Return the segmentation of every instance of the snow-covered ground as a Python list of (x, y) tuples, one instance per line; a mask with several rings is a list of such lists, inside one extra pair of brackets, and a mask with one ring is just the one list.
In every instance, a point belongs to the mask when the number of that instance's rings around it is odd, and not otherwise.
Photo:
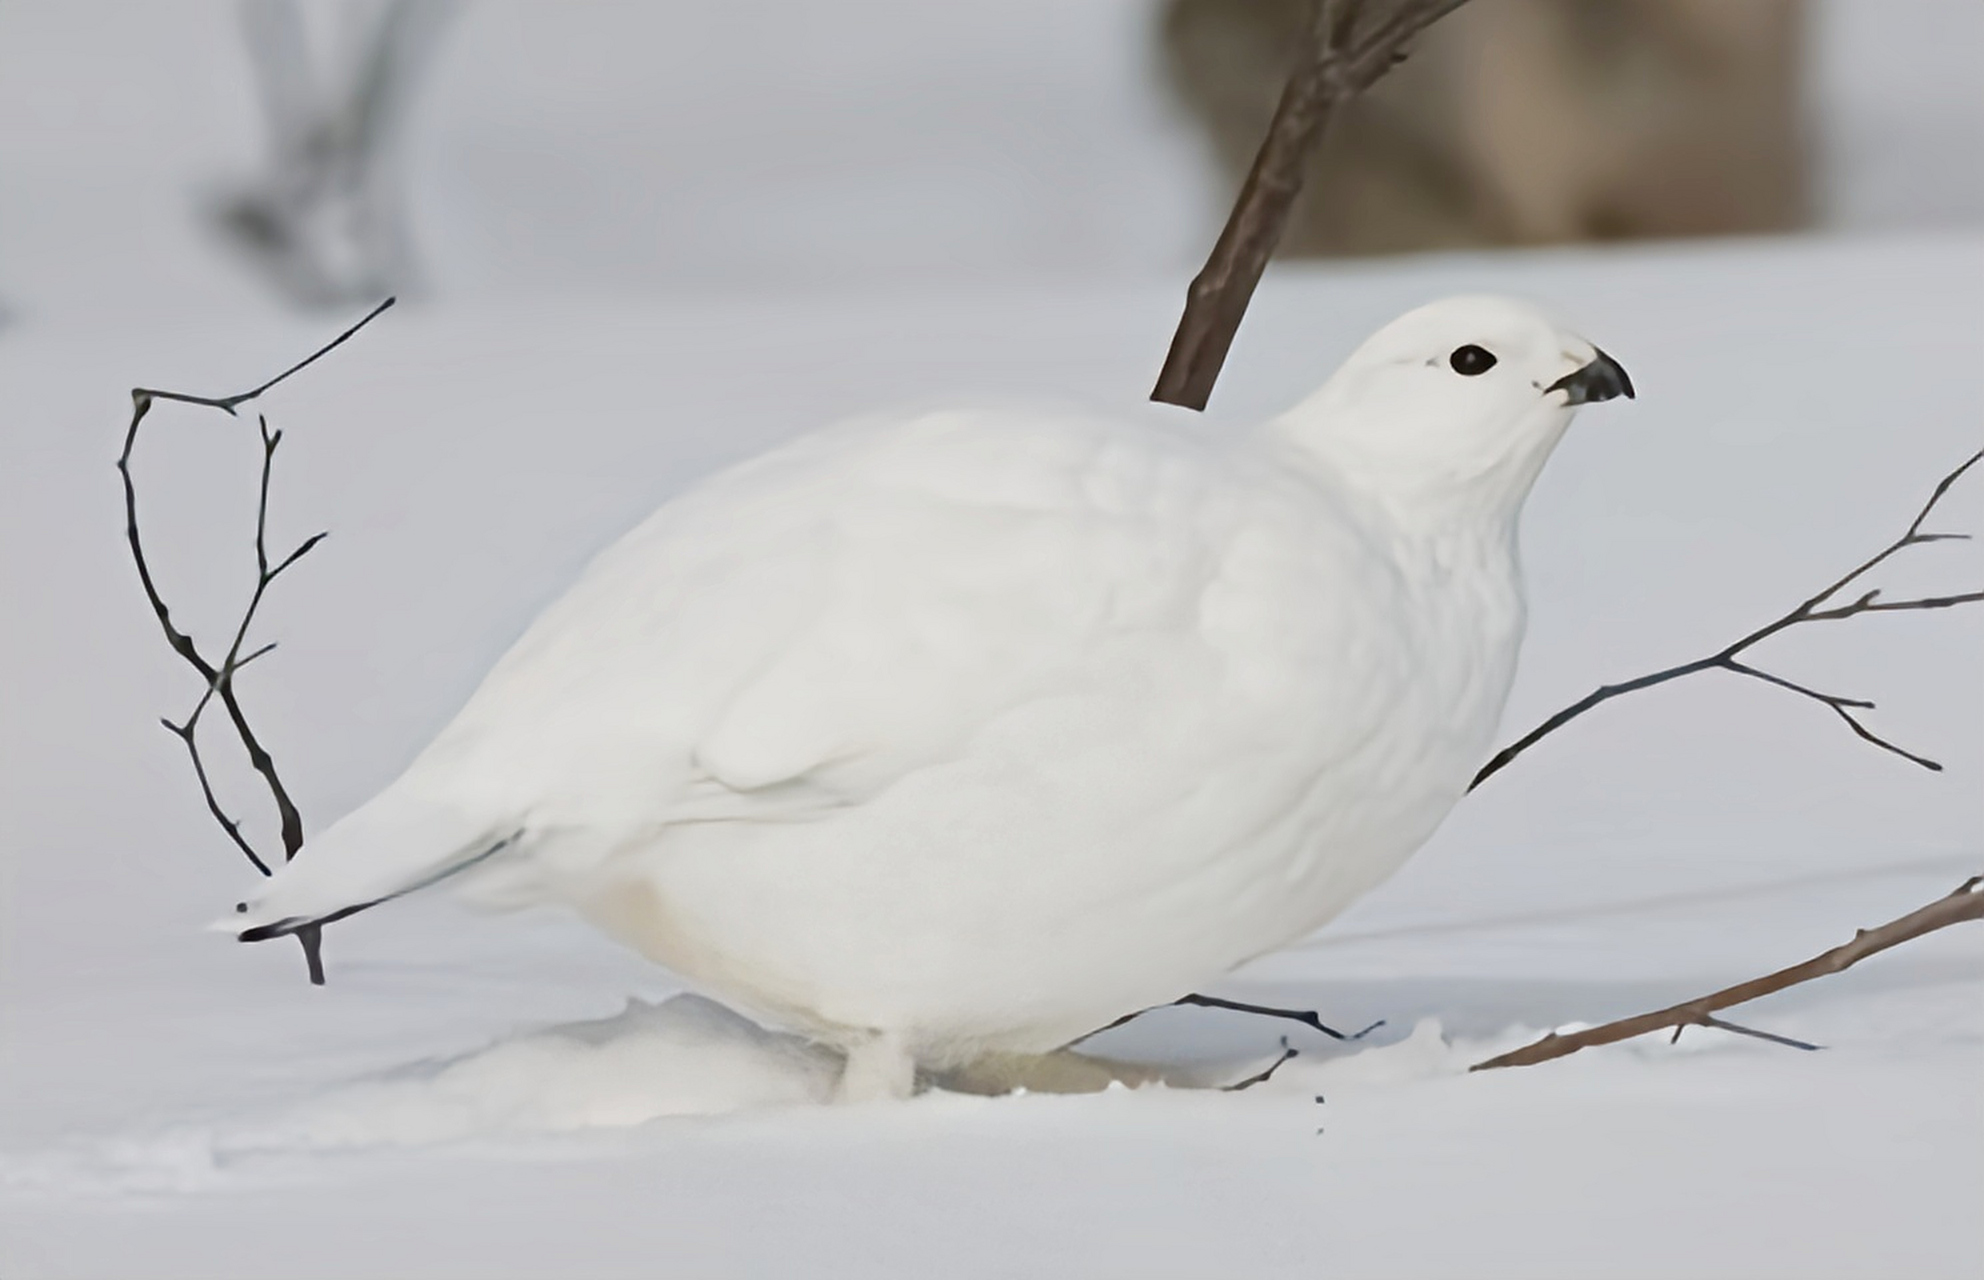
[[(293, 946), (241, 947), (201, 930), (253, 877), (211, 828), (160, 715), (181, 714), (196, 691), (163, 648), (124, 556), (114, 459), (133, 382), (220, 393), (250, 385), (319, 341), (328, 325), (197, 312), (177, 322), (29, 317), (0, 335), (0, 689), (0, 1275), (12, 1276), (693, 1275), (1976, 1275), (1984, 1147), (1984, 926), (1961, 926), (1740, 1012), (1743, 1021), (1829, 1046), (1811, 1054), (1704, 1031), (1631, 1043), (1530, 1069), (1468, 1076), (1465, 1066), (1544, 1028), (1650, 1008), (1814, 953), (1984, 871), (1984, 609), (1866, 619), (1785, 637), (1757, 655), (1791, 677), (1878, 700), (1877, 727), (1949, 767), (1933, 775), (1857, 742), (1821, 708), (1757, 684), (1708, 675), (1611, 705), (1555, 737), (1482, 789), (1403, 873), (1317, 937), (1233, 977), (1221, 994), (1314, 1007), (1335, 1024), (1388, 1023), (1355, 1048), (1293, 1033), (1303, 1055), (1262, 1088), (986, 1098), (933, 1094), (899, 1106), (817, 1107), (831, 1062), (676, 994), (670, 978), (557, 915), (486, 917), (415, 899), (334, 926), (327, 989), (306, 987)], [(954, 288), (810, 297), (404, 307), (267, 403), (286, 432), (274, 508), (279, 540), (330, 527), (333, 538), (279, 586), (264, 632), (283, 646), (244, 676), (246, 695), (315, 824), (387, 780), (585, 555), (696, 475), (838, 412), (942, 394), (1001, 392), (1131, 403), (1147, 386), (1175, 315), (1176, 283)], [(1514, 733), (1598, 683), (1699, 655), (1779, 612), (1898, 533), (1935, 479), (1984, 442), (1984, 235), (1454, 258), (1275, 273), (1251, 315), (1214, 407), (1239, 419), (1277, 408), (1319, 381), (1359, 335), (1424, 297), (1487, 286), (1551, 300), (1631, 369), (1642, 398), (1586, 415), (1548, 469), (1524, 526), (1534, 622), (1507, 728)], [(246, 583), (252, 425), (165, 405), (148, 421), (138, 468), (166, 591), (209, 629)], [(1227, 1013), (1170, 1010), (1095, 1043), (1100, 1052), (1240, 1074), (1273, 1053), (1284, 1027)], [(1885, 581), (1895, 589), (1974, 589), (1984, 577), (1976, 545), (1924, 547)], [(1950, 500), (1944, 527), (1984, 532), (1984, 478)]]

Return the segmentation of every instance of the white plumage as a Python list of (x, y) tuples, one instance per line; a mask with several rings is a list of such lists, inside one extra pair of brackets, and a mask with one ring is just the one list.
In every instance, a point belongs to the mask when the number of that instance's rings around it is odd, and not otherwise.
[(1512, 675), (1524, 617), (1514, 543), (1519, 506), (1578, 403), (1631, 392), (1618, 365), (1525, 304), (1464, 297), (1413, 311), (1376, 334), (1312, 398), (1258, 429), (1218, 439), (1181, 414), (1131, 422), (1061, 413), (947, 412), (854, 421), (817, 432), (703, 482), (607, 549), (498, 663), (464, 708), (395, 784), (311, 842), (228, 927), (264, 938), (451, 876), (485, 902), (563, 902), (712, 995), (850, 1051), (847, 1094), (905, 1093), (917, 1066), (954, 1066), (985, 1052), (1044, 1053), (1128, 1011), (1169, 1000), (1315, 928), (1388, 875), (1434, 831), (1484, 757)]

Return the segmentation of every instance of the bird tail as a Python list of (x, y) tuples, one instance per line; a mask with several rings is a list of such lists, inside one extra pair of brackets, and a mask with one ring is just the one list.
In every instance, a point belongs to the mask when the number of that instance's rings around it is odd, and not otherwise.
[(237, 905), (234, 913), (215, 923), (216, 930), (234, 933), (242, 941), (260, 941), (291, 934), (309, 926), (325, 924), (445, 880), (516, 849), (524, 834), (521, 826), (471, 818), (453, 806), (401, 794), (399, 787), (391, 788), (322, 832), (266, 882), (259, 894)]

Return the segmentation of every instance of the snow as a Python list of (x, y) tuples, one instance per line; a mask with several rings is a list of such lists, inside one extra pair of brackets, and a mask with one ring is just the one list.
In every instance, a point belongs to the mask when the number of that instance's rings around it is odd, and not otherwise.
[[(768, 1032), (709, 1000), (685, 993), (656, 1004), (632, 1000), (619, 1015), (510, 1038), (453, 1059), (420, 1064), (333, 1090), (321, 1098), (247, 1124), (223, 1126), (209, 1135), (216, 1164), (260, 1152), (384, 1146), (420, 1146), (515, 1134), (553, 1133), (639, 1125), (662, 1117), (722, 1114), (747, 1109), (825, 1103), (840, 1065), (833, 1055), (795, 1037)], [(182, 1147), (199, 1129), (174, 1134)]]
[[(1096, 1051), (1236, 1079), (1272, 1059), (1284, 1032), (1303, 1055), (1247, 1093), (1156, 1086), (1080, 1096), (927, 1094), (901, 1106), (816, 1107), (832, 1063), (677, 994), (669, 977), (555, 914), (487, 917), (416, 899), (342, 922), (328, 933), (329, 987), (307, 988), (293, 947), (239, 947), (200, 929), (253, 878), (208, 826), (173, 742), (153, 724), (193, 694), (145, 615), (121, 543), (113, 458), (134, 381), (217, 392), (251, 383), (321, 339), (327, 325), (198, 314), (174, 326), (26, 319), (0, 340), (0, 378), (16, 427), (0, 436), (0, 588), (13, 603), (0, 647), (10, 678), (0, 730), (0, 1272), (36, 1275), (695, 1274), (1573, 1275), (1975, 1273), (1984, 1253), (1970, 1224), (1984, 1183), (1984, 930), (1960, 926), (1740, 1011), (1741, 1021), (1828, 1046), (1812, 1054), (1698, 1030), (1485, 1075), (1464, 1068), (1550, 1028), (1648, 1009), (1806, 957), (1984, 872), (1984, 614), (1959, 610), (1808, 628), (1757, 653), (1772, 670), (1881, 703), (1871, 722), (1949, 767), (1936, 775), (1871, 750), (1816, 707), (1756, 684), (1708, 675), (1612, 704), (1552, 738), (1474, 795), (1400, 875), (1323, 933), (1240, 972), (1219, 994), (1317, 1009), (1340, 1027), (1387, 1019), (1365, 1042), (1340, 1047), (1305, 1029), (1207, 1010), (1168, 1010), (1090, 1043)], [(267, 404), (288, 435), (276, 474), (277, 541), (334, 530), (272, 602), (265, 633), (283, 643), (244, 684), (311, 821), (321, 823), (390, 778), (585, 555), (691, 478), (834, 413), (957, 390), (1017, 388), (1124, 404), (1140, 394), (1166, 339), (1175, 288), (1096, 285), (610, 305), (403, 308)], [(1301, 395), (1374, 324), (1433, 293), (1515, 289), (1556, 303), (1633, 371), (1642, 399), (1577, 425), (1544, 476), (1524, 523), (1534, 620), (1504, 738), (1601, 682), (1693, 657), (1766, 620), (1896, 535), (1939, 476), (1977, 447), (1984, 236), (1455, 257), (1272, 274), (1237, 348), (1214, 409), (1248, 417)], [(243, 584), (251, 427), (165, 406), (147, 423), (138, 472), (168, 591), (209, 628)], [(1972, 588), (1984, 564), (1975, 545), (1912, 551), (1893, 587)], [(1984, 485), (1955, 491), (1939, 528), (1984, 529)]]

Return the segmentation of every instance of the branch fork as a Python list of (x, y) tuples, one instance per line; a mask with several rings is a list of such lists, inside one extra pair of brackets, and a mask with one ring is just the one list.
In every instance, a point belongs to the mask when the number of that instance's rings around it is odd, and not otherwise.
[(1600, 688), (1578, 702), (1563, 709), (1493, 756), (1469, 784), (1472, 791), (1546, 736), (1610, 699), (1700, 672), (1717, 669), (1769, 684), (1825, 705), (1864, 741), (1927, 769), (1940, 772), (1941, 763), (1904, 748), (1874, 732), (1853, 713), (1875, 708), (1872, 701), (1821, 692), (1740, 660), (1753, 646), (1794, 627), (1816, 622), (1845, 620), (1865, 614), (1936, 610), (1984, 601), (1984, 590), (1898, 600), (1884, 600), (1880, 588), (1869, 589), (1850, 600), (1833, 604), (1844, 592), (1901, 551), (1930, 543), (1969, 539), (1968, 533), (1923, 533), (1923, 526), (1954, 485), (1984, 459), (1981, 449), (1943, 477), (1900, 537), (1783, 615), (1708, 656), (1641, 677)]
[[(270, 586), (328, 536), (316, 532), (272, 564), (267, 539), (267, 513), (275, 457), (283, 437), (280, 430), (271, 429), (265, 415), (257, 415), (261, 455), (254, 548), (257, 582), (218, 662), (207, 657), (192, 636), (175, 625), (150, 569), (141, 534), (132, 461), (142, 424), (156, 401), (167, 401), (217, 409), (236, 418), (237, 410), (335, 350), (395, 303), (390, 297), (340, 335), (288, 369), (247, 392), (217, 398), (146, 388), (132, 389), (133, 411), (116, 465), (123, 484), (127, 543), (148, 603), (172, 650), (201, 676), (206, 688), (183, 720), (162, 719), (161, 724), (184, 744), (209, 814), (231, 842), (264, 877), (274, 874), (270, 863), (242, 833), (240, 820), (227, 813), (216, 794), (198, 737), (203, 714), (217, 701), (222, 706), (252, 769), (266, 786), (277, 812), (285, 861), (294, 857), (304, 843), (302, 818), (271, 756), (251, 726), (233, 683), (238, 672), (276, 648), (273, 642), (244, 653), (249, 632)], [(312, 984), (324, 984), (320, 930), (314, 926), (297, 931)]]
[(1471, 1071), (1530, 1065), (1574, 1054), (1583, 1049), (1672, 1028), (1675, 1040), (1688, 1025), (1711, 1027), (1801, 1049), (1817, 1050), (1820, 1046), (1730, 1023), (1713, 1016), (1719, 1011), (1821, 977), (1838, 973), (1873, 955), (1920, 936), (1965, 921), (1984, 919), (1984, 876), (1970, 878), (1942, 898), (1877, 927), (1857, 930), (1852, 940), (1796, 965), (1670, 1007), (1568, 1033), (1553, 1032), (1526, 1046), (1473, 1065)]

